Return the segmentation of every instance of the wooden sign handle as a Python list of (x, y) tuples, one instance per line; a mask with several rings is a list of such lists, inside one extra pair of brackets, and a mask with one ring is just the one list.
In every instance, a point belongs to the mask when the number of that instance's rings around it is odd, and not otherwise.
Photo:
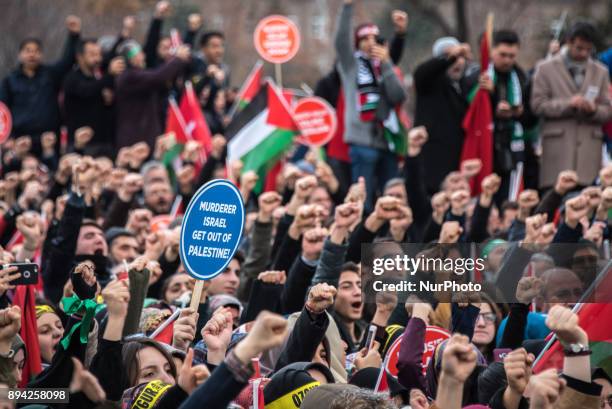
[(193, 310), (198, 311), (199, 306), (203, 288), (204, 281), (197, 279), (195, 285), (194, 290), (193, 290), (190, 304), (190, 308), (195, 309)]

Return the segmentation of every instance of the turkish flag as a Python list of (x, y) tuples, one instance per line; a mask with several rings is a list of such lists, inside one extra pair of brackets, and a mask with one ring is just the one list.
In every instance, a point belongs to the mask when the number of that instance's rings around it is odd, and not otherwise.
[(13, 300), (13, 304), (19, 306), (21, 310), (21, 324), (20, 335), (24, 342), (27, 352), (22, 374), (21, 380), (18, 380), (18, 387), (23, 388), (27, 386), (28, 382), (42, 371), (40, 348), (38, 340), (37, 323), (35, 305), (35, 290), (33, 285), (18, 285)]
[[(477, 195), (480, 191), (481, 182), (485, 177), (493, 172), (493, 115), (491, 101), (488, 91), (482, 89), (478, 89), (463, 120), (462, 126), (465, 132), (465, 136), (461, 158), (462, 162), (468, 159), (480, 159), (482, 162), (482, 167), (478, 175), (470, 180), (472, 195)], [(481, 43), (481, 74), (486, 72), (489, 64), (489, 48), (487, 36), (483, 35)]]
[(167, 110), (166, 133), (174, 132), (176, 143), (184, 145), (187, 141), (191, 139), (187, 132), (186, 124), (182, 114), (173, 98), (169, 98), (168, 110)]
[(185, 85), (185, 90), (181, 99), (179, 107), (185, 122), (188, 135), (192, 135), (190, 139), (200, 142), (206, 154), (210, 153), (212, 146), (212, 136), (203, 114), (197, 97), (194, 91), (192, 84), (188, 81)]

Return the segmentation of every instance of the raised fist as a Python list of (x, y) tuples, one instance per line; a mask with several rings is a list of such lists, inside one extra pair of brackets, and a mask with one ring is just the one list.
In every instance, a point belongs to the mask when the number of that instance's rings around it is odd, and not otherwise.
[(428, 141), (428, 133), (426, 127), (422, 126), (418, 126), (411, 129), (408, 133), (408, 156), (413, 157), (418, 156), (420, 153), (424, 144)]
[(325, 283), (319, 283), (312, 287), (309, 292), (308, 297), (306, 304), (306, 308), (310, 311), (317, 313), (322, 313), (333, 304), (335, 296), (337, 292), (336, 288)]
[(81, 19), (78, 17), (73, 15), (69, 15), (66, 19), (66, 26), (69, 31), (74, 34), (80, 33), (81, 29)]
[(407, 29), (409, 19), (407, 13), (401, 10), (393, 10), (391, 17), (394, 27), (395, 31), (398, 33), (405, 33)]
[(523, 277), (519, 280), (516, 291), (516, 297), (517, 301), (523, 304), (530, 304), (541, 292), (543, 286), (543, 282), (539, 278), (531, 276), (532, 277)]

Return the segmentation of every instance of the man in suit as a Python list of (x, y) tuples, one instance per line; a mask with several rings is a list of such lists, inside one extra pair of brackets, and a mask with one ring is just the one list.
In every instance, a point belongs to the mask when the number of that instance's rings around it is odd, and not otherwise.
[(596, 177), (601, 165), (601, 152), (603, 141), (602, 124), (612, 119), (612, 109), (609, 98), (609, 75), (607, 69), (591, 57), (594, 50), (596, 31), (592, 24), (580, 22), (575, 24), (569, 32), (567, 48), (556, 56), (538, 66), (535, 73), (531, 101), (533, 111), (542, 118), (541, 132), (542, 152), (540, 175), (541, 188), (553, 186), (558, 175), (561, 171), (569, 169), (576, 171), (581, 185), (590, 185)]

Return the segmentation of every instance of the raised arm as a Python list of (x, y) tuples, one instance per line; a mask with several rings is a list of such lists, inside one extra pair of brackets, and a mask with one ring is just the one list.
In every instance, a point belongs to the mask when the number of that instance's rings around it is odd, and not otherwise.
[(275, 370), (279, 370), (285, 366), (295, 362), (307, 362), (312, 360), (319, 345), (323, 340), (326, 331), (329, 324), (329, 318), (325, 311), (328, 308), (332, 305), (336, 291), (335, 287), (324, 284), (319, 284), (312, 287), (308, 295), (308, 299), (301, 313), (275, 366)]
[(90, 367), (92, 372), (96, 375), (107, 394), (110, 400), (119, 400), (127, 386), (127, 374), (126, 370), (123, 366), (121, 337), (128, 309), (128, 305), (130, 297), (129, 284), (129, 280), (114, 280), (106, 286), (102, 292), (102, 296), (107, 307), (107, 312), (106, 325), (102, 337), (99, 342), (98, 349), (93, 359)]
[(330, 236), (325, 242), (323, 246), (323, 250), (312, 281), (315, 284), (324, 282), (337, 287), (342, 265), (344, 263), (348, 246), (346, 242), (349, 235), (349, 228), (358, 220), (360, 212), (359, 204), (355, 203), (347, 203), (336, 207), (335, 211), (334, 224)]
[(157, 60), (157, 49), (161, 36), (163, 21), (164, 18), (168, 16), (170, 9), (170, 5), (168, 1), (159, 1), (156, 6), (153, 18), (150, 23), (143, 49), (146, 59), (146, 66), (152, 68), (154, 67)]
[(258, 317), (253, 327), (244, 340), (238, 343), (234, 350), (230, 352), (222, 364), (213, 371), (211, 377), (194, 391), (186, 401), (181, 405), (179, 409), (225, 408), (240, 392), (248, 383), (249, 378), (253, 372), (253, 368), (251, 364), (251, 359), (258, 356), (262, 353), (281, 344), (284, 340), (287, 332), (287, 322), (283, 317), (267, 312), (262, 312)]
[(52, 71), (56, 81), (60, 82), (66, 73), (71, 69), (75, 62), (76, 45), (80, 39), (81, 21), (78, 17), (72, 15), (67, 17), (66, 22), (66, 26), (68, 30), (68, 36), (65, 43), (63, 52), (59, 60), (50, 65)]
[(83, 197), (73, 192), (68, 197), (63, 215), (58, 228), (58, 232), (55, 238), (52, 242), (52, 249), (49, 255), (49, 258), (43, 270), (43, 284), (45, 295), (50, 300), (55, 303), (59, 302), (62, 296), (63, 286), (68, 279), (72, 262), (76, 249), (78, 237), (85, 210), (85, 202)]
[(281, 204), (281, 198), (279, 194), (275, 192), (265, 192), (258, 197), (259, 209), (255, 223), (251, 235), (251, 244), (245, 262), (242, 267), (242, 272), (245, 279), (245, 283), (241, 289), (241, 294), (243, 298), (247, 298), (253, 282), (261, 271), (265, 270), (271, 254), (271, 242), (273, 225), (272, 220), (272, 213)]
[(340, 65), (346, 71), (355, 64), (353, 53), (354, 52), (353, 37), (351, 31), (351, 22), (353, 11), (353, 0), (344, 0), (343, 6), (339, 15), (337, 22), (337, 29), (335, 37), (335, 43), (336, 51)]
[(390, 43), (390, 57), (393, 64), (398, 65), (402, 57), (405, 43), (405, 37), (409, 20), (408, 15), (405, 11), (399, 10), (393, 10), (391, 16), (394, 28), (394, 35)]
[(167, 82), (175, 79), (190, 57), (189, 49), (185, 46), (181, 46), (177, 52), (176, 56), (160, 66), (154, 69), (134, 70), (119, 78), (118, 88), (120, 88), (122, 85), (132, 92), (138, 92), (152, 88), (165, 86)]
[(286, 279), (286, 275), (284, 271), (263, 271), (254, 282), (250, 292), (247, 306), (241, 317), (240, 322), (243, 323), (253, 321), (260, 312), (265, 310), (277, 313), (280, 313), (280, 303), (281, 295)]
[(394, 107), (402, 103), (406, 99), (407, 95), (403, 85), (392, 64), (388, 55), (388, 51), (387, 49), (386, 56), (382, 61), (381, 69), (382, 75), (381, 80), (384, 93), (387, 98), (389, 103)]

